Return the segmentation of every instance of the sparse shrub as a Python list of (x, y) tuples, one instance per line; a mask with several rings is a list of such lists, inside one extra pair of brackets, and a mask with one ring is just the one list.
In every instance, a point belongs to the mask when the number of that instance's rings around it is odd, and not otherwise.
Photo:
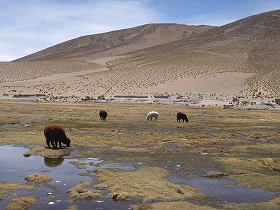
[(98, 99), (101, 100), (105, 100), (105, 96), (103, 94), (99, 96), (98, 95)]
[(245, 106), (251, 103), (247, 101), (242, 101), (242, 105)]

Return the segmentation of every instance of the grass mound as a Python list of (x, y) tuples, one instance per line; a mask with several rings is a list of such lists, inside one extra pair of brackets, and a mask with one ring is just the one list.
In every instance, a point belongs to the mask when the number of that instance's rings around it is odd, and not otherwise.
[(29, 175), (25, 177), (25, 180), (29, 182), (42, 183), (51, 181), (52, 179), (51, 177), (43, 174), (31, 174), (33, 175)]
[(11, 200), (9, 204), (5, 209), (6, 210), (14, 210), (25, 209), (29, 209), (29, 207), (35, 204), (36, 204), (36, 199), (34, 197), (28, 196), (27, 197), (17, 198)]
[(170, 182), (165, 179), (169, 174), (166, 170), (161, 168), (155, 167), (141, 167), (135, 171), (124, 172), (122, 171), (98, 170), (95, 178), (100, 181), (102, 186), (107, 186), (109, 191), (108, 196), (116, 200), (127, 201), (136, 199), (140, 199), (146, 202), (147, 201), (157, 200), (174, 201), (182, 200), (189, 197), (195, 197), (201, 195), (193, 188), (189, 187), (185, 185), (176, 185)]
[(104, 196), (102, 194), (101, 192), (97, 190), (85, 188), (87, 187), (91, 185), (92, 185), (92, 183), (88, 181), (84, 181), (84, 182), (78, 184), (72, 188), (67, 191), (67, 192), (71, 199), (71, 201), (82, 200), (89, 200), (98, 199)]

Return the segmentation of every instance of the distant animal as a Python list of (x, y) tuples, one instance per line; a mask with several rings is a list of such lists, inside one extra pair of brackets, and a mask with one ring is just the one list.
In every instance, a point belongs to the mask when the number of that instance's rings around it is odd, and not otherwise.
[(107, 113), (106, 111), (102, 110), (99, 112), (99, 115), (101, 120), (105, 120), (106, 119), (108, 114)]
[(177, 122), (181, 122), (181, 118), (182, 119), (184, 123), (184, 121), (187, 122), (189, 121), (186, 115), (187, 114), (181, 113), (183, 112), (178, 112), (177, 115)]
[(48, 148), (52, 148), (50, 147), (50, 143), (55, 148), (57, 148), (58, 142), (61, 149), (62, 148), (61, 143), (66, 144), (68, 148), (70, 145), (70, 139), (66, 136), (64, 128), (62, 126), (53, 124), (49, 124), (51, 125), (47, 125), (44, 129), (44, 133), (46, 140), (46, 142), (48, 146)]
[(148, 113), (146, 119), (152, 121), (152, 119), (153, 117), (155, 122), (156, 121), (158, 120), (159, 113), (155, 111), (152, 111)]

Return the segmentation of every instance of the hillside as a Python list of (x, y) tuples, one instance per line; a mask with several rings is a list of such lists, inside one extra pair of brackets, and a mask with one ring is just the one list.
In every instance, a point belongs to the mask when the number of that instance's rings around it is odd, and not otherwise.
[[(202, 26), (190, 26), (174, 24), (152, 24), (100, 34), (85, 36), (70, 40), (11, 62), (0, 64), (3, 71), (9, 72), (0, 79), (2, 83), (10, 81), (34, 79), (38, 77), (58, 73), (84, 72), (77, 78), (67, 79), (34, 85), (32, 89), (48, 94), (55, 94), (59, 89), (59, 94), (67, 94), (74, 93), (78, 95), (98, 95), (107, 94), (111, 95), (126, 94), (172, 94), (188, 97), (217, 97), (218, 93), (225, 97), (232, 96), (247, 99), (262, 98), (272, 98), (279, 97), (280, 88), (279, 86), (280, 76), (279, 72), (280, 64), (279, 58), (280, 54), (280, 10), (269, 12), (248, 17), (220, 27)], [(76, 83), (67, 84), (70, 80)]]
[(100, 34), (84, 36), (71, 40), (62, 43), (16, 60), (17, 61), (27, 61), (50, 60), (55, 60), (70, 59), (81, 60), (105, 57), (117, 56), (129, 53), (150, 47), (172, 42), (198, 34), (214, 27), (211, 26), (190, 26), (175, 24), (148, 24), (146, 25), (140, 26), (133, 28), (109, 32)]
[(156, 70), (161, 69), (165, 74), (170, 75), (175, 71), (179, 77), (195, 77), (215, 74), (219, 72), (241, 72), (254, 73), (254, 76), (250, 78), (246, 81), (251, 93), (258, 92), (270, 93), (277, 95), (280, 90), (278, 84), (280, 80), (279, 72), (280, 66), (280, 62), (279, 58), (280, 54), (280, 10), (278, 10), (249, 17), (223, 26), (212, 29), (188, 38), (142, 50), (129, 55), (125, 58), (111, 62), (109, 66), (113, 69), (134, 69), (138, 66)]

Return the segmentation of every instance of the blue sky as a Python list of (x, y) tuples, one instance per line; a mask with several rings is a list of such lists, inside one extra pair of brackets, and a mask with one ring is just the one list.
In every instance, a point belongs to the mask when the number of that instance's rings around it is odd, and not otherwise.
[(41, 50), (59, 43), (81, 36), (101, 33), (116, 30), (134, 27), (149, 23), (176, 23), (190, 25), (210, 25), (221, 26), (234, 21), (253, 15), (273, 10), (280, 9), (280, 0), (19, 0), (0, 0), (0, 61), (10, 61)]

